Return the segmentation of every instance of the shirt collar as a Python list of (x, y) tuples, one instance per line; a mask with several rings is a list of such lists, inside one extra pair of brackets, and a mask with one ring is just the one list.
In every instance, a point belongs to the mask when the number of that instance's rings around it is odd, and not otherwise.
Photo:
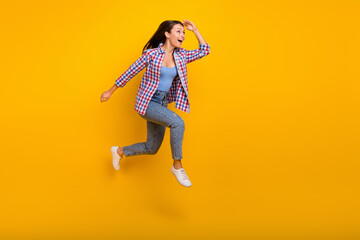
[[(165, 44), (163, 43), (159, 43), (158, 48), (159, 52), (164, 53), (166, 52), (160, 47)], [(175, 48), (174, 51), (174, 52), (178, 52), (179, 50), (179, 48)]]

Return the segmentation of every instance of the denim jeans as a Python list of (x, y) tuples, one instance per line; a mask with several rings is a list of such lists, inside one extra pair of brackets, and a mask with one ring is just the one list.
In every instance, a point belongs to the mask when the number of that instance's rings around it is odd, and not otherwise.
[(167, 108), (168, 103), (167, 99), (169, 92), (157, 90), (156, 91), (149, 103), (145, 115), (142, 115), (138, 113), (143, 119), (147, 120), (147, 138), (146, 142), (135, 143), (135, 144), (123, 147), (124, 154), (126, 157), (138, 155), (149, 155), (156, 154), (162, 144), (166, 128), (166, 127), (170, 127), (170, 142), (172, 154), (172, 158), (175, 160), (182, 160), (182, 146), (184, 134), (185, 127), (183, 119), (178, 115), (172, 111)]

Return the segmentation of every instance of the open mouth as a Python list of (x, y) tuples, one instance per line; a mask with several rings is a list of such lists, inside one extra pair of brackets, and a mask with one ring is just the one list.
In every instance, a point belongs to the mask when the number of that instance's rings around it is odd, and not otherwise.
[(179, 39), (177, 40), (181, 43), (184, 41)]

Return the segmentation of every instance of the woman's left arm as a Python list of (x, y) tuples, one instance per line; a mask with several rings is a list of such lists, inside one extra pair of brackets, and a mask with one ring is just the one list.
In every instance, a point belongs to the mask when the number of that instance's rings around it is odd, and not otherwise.
[(205, 40), (204, 39), (197, 28), (193, 31), (197, 38), (200, 44), (206, 44)]
[(193, 31), (199, 42), (199, 49), (191, 50), (186, 50), (186, 53), (187, 63), (197, 60), (209, 54), (210, 54), (210, 46), (204, 39), (197, 28), (196, 27), (192, 22), (188, 20), (184, 20), (185, 27), (190, 31)]
[(204, 39), (195, 25), (195, 24), (190, 21), (186, 19), (186, 20), (183, 21), (183, 23), (185, 26), (189, 31), (193, 31), (197, 38), (200, 44), (206, 44), (205, 40)]

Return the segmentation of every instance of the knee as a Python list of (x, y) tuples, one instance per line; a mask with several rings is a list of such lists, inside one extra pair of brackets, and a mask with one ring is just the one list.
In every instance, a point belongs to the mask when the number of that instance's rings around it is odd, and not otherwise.
[(183, 119), (179, 117), (175, 120), (177, 121), (174, 121), (173, 125), (175, 128), (179, 128), (180, 129), (185, 130), (185, 124)]
[(153, 155), (157, 153), (160, 147), (161, 146), (157, 146), (156, 144), (146, 144), (146, 150), (147, 154)]
[(149, 154), (153, 155), (157, 153), (159, 149), (160, 148), (153, 148), (155, 149), (151, 149), (149, 152)]
[(159, 149), (158, 147), (154, 146), (153, 146), (147, 150), (148, 154), (153, 155), (157, 153)]

